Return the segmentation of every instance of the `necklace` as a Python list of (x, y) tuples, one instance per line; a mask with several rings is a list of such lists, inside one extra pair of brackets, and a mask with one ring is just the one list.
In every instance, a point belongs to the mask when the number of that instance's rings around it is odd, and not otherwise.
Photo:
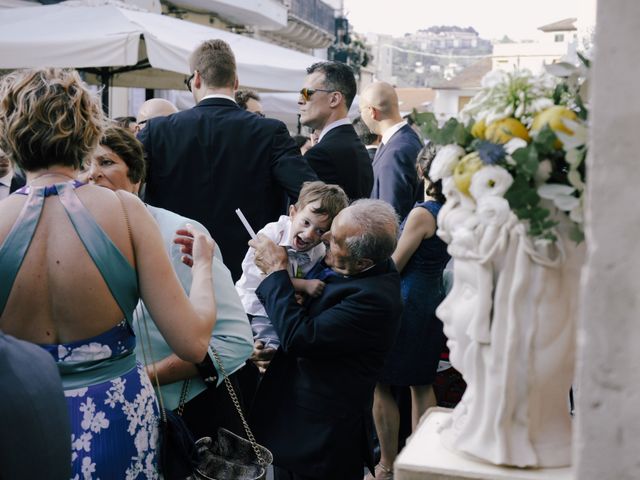
[(50, 172), (52, 173), (47, 173), (41, 174), (35, 177), (31, 178), (29, 185), (32, 185), (34, 181), (43, 178), (55, 176), (61, 177), (65, 177), (71, 180), (75, 180), (75, 177), (73, 177), (64, 173)]

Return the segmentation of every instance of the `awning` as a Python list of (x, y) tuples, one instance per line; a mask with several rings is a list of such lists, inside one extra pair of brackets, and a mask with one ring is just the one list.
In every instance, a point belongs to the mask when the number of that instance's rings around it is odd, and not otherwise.
[(109, 85), (172, 89), (182, 89), (184, 76), (189, 75), (188, 56), (202, 41), (218, 38), (229, 43), (235, 54), (241, 86), (268, 91), (297, 91), (303, 82), (306, 67), (322, 59), (247, 37), (158, 14), (131, 10), (110, 5), (93, 7), (85, 6), (70, 6), (63, 3), (57, 5), (6, 9), (0, 10), (0, 69), (52, 66), (85, 69), (109, 79)]

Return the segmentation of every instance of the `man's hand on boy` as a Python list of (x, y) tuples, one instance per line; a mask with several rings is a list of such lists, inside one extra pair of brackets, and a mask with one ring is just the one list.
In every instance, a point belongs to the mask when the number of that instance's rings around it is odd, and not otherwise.
[(320, 280), (314, 279), (309, 280), (305, 280), (304, 285), (304, 289), (305, 293), (314, 298), (319, 297), (323, 292), (325, 287), (325, 283)]

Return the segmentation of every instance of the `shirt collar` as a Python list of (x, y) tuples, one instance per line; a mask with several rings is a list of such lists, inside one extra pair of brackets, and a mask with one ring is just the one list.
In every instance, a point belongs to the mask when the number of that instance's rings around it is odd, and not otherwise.
[(211, 94), (202, 98), (201, 101), (205, 100), (206, 99), (220, 98), (230, 100), (236, 103), (234, 98), (227, 95), (221, 94)]
[(328, 132), (333, 129), (343, 125), (347, 125), (351, 124), (351, 121), (346, 117), (341, 119), (340, 119), (333, 122), (323, 128), (318, 139), (318, 144)]
[(407, 124), (407, 122), (405, 121), (401, 121), (386, 130), (382, 137), (381, 143), (385, 144), (389, 143), (388, 142), (394, 134)]
[(0, 184), (4, 185), (10, 188), (13, 175), (13, 173), (10, 169), (8, 174), (2, 177), (0, 177)]

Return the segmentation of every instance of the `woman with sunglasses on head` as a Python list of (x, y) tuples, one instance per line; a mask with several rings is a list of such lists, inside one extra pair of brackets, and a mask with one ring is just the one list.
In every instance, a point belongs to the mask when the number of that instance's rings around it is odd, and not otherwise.
[(192, 253), (194, 278), (190, 299), (185, 295), (173, 271), (154, 220), (136, 196), (83, 184), (75, 179), (83, 162), (93, 153), (103, 133), (105, 120), (98, 102), (87, 89), (75, 71), (49, 68), (14, 72), (0, 82), (0, 146), (26, 172), (28, 185), (0, 203), (0, 328), (8, 334), (40, 345), (54, 357), (61, 375), (71, 421), (72, 475), (78, 477), (157, 479), (156, 455), (158, 436), (158, 411), (155, 395), (144, 368), (135, 362), (132, 313), (140, 297), (144, 300), (164, 337), (179, 356), (194, 363), (204, 359), (216, 317), (211, 268), (214, 244), (209, 237), (192, 229), (186, 233), (193, 238)]

